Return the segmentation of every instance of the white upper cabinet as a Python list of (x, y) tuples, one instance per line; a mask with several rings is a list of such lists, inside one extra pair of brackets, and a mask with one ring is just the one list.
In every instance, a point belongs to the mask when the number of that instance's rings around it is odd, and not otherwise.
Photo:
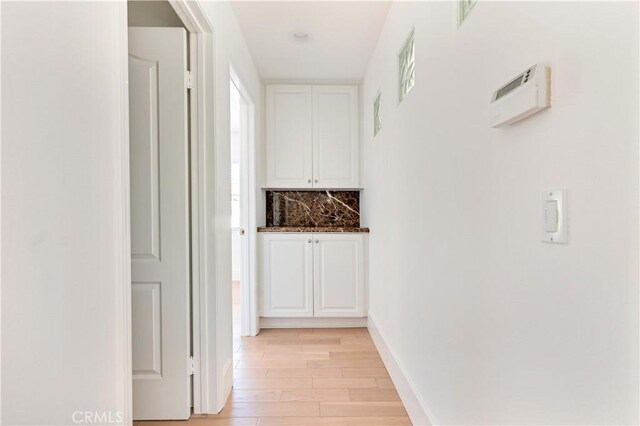
[(359, 128), (358, 105), (358, 89), (354, 86), (315, 86), (313, 90), (314, 113), (313, 118), (313, 165), (314, 187), (325, 188), (351, 188), (358, 187), (359, 165)]
[(346, 189), (359, 187), (359, 134), (358, 87), (352, 86), (268, 85), (266, 106), (267, 112), (267, 176), (266, 187), (275, 188), (320, 188), (324, 189), (337, 188)]
[(267, 89), (266, 105), (267, 135), (267, 186), (281, 188), (312, 188), (312, 182), (312, 90), (311, 86), (297, 85), (269, 85)]

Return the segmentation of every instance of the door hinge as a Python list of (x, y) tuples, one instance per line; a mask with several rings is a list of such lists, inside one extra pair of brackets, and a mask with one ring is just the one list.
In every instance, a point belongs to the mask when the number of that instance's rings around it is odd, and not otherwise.
[(187, 70), (186, 73), (186, 88), (188, 89), (192, 89), (192, 75), (191, 71)]
[(194, 375), (195, 373), (195, 365), (193, 356), (190, 356), (189, 359), (189, 375)]

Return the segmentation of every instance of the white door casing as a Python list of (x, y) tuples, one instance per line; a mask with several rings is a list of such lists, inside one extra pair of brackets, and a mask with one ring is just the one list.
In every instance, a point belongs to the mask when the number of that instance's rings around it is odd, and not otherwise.
[(265, 233), (262, 237), (262, 275), (263, 279), (262, 292), (263, 308), (261, 314), (265, 317), (313, 317), (313, 234), (287, 234)]
[(354, 86), (313, 86), (313, 186), (319, 188), (356, 188), (359, 184), (359, 126), (358, 103), (358, 88)]
[(313, 175), (312, 164), (312, 87), (307, 85), (269, 85), (266, 90), (266, 102), (267, 174), (267, 186), (274, 188), (311, 188)]
[(131, 189), (132, 281), (133, 415), (135, 420), (168, 419), (187, 419), (190, 415), (190, 348), (189, 271), (188, 120), (186, 77), (187, 64), (186, 33), (183, 28), (142, 28), (130, 27), (129, 32), (130, 150)]

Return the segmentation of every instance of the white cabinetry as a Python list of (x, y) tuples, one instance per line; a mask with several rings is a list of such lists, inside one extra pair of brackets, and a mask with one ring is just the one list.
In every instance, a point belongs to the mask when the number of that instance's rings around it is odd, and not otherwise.
[(315, 86), (313, 90), (313, 186), (321, 188), (357, 188), (359, 183), (359, 138), (358, 95), (357, 86)]
[(267, 128), (267, 186), (281, 188), (311, 188), (313, 176), (312, 169), (312, 131), (312, 86), (294, 85), (267, 86), (266, 116)]
[(261, 292), (262, 302), (262, 317), (365, 317), (364, 247), (366, 235), (357, 233), (333, 234), (329, 233), (305, 234), (291, 233), (263, 233), (262, 238), (261, 262), (262, 268)]
[(314, 317), (337, 317), (364, 316), (363, 253), (363, 236), (351, 234), (314, 234)]
[(262, 315), (280, 317), (313, 317), (313, 242), (311, 234), (285, 234), (269, 233), (262, 236)]
[(268, 85), (266, 91), (266, 159), (267, 165), (266, 188), (339, 188), (346, 189), (359, 187), (359, 133), (358, 90), (357, 86)]

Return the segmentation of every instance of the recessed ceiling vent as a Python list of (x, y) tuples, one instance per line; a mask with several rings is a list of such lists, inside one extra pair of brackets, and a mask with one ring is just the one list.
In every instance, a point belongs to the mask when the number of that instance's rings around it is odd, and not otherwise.
[(310, 36), (308, 32), (300, 30), (296, 30), (298, 31), (293, 31), (290, 35), (291, 39), (296, 42), (306, 42), (310, 40)]

